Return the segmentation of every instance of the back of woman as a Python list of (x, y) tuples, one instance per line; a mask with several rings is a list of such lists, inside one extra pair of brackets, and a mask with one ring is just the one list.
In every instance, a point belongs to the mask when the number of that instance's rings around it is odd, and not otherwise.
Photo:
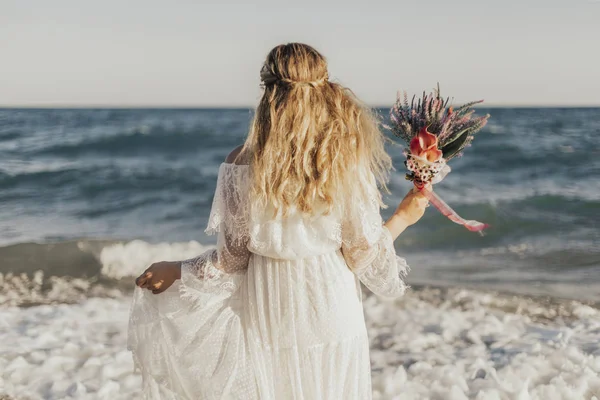
[(143, 375), (145, 397), (155, 399), (371, 399), (369, 348), (361, 301), (360, 281), (380, 296), (397, 297), (405, 291), (404, 277), (409, 267), (396, 255), (392, 241), (409, 225), (421, 218), (426, 200), (410, 192), (387, 223), (380, 218), (381, 197), (377, 185), (384, 185), (390, 164), (375, 117), (345, 87), (329, 81), (326, 60), (310, 46), (294, 43), (277, 47), (270, 52), (260, 73), (264, 91), (245, 145), (233, 151), (221, 166), (207, 232), (219, 235), (216, 248), (188, 261), (155, 263), (138, 278), (130, 322), (129, 347)]

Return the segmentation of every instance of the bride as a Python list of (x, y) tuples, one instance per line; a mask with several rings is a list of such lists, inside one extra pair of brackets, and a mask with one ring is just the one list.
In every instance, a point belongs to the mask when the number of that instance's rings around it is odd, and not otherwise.
[(395, 254), (394, 239), (423, 215), (427, 201), (420, 193), (409, 192), (385, 224), (380, 215), (382, 201), (378, 185), (384, 189), (391, 162), (383, 147), (383, 138), (374, 115), (345, 88), (329, 80), (325, 57), (308, 45), (293, 43), (275, 47), (268, 55), (260, 74), (264, 91), (244, 146), (234, 150), (220, 167), (216, 191), (206, 233), (218, 235), (217, 247), (191, 260), (154, 263), (137, 278), (130, 320), (128, 348), (132, 351), (136, 366), (142, 373), (145, 399), (367, 400), (371, 398), (369, 347), (361, 300), (360, 281), (379, 296), (396, 297), (404, 294), (407, 263)]

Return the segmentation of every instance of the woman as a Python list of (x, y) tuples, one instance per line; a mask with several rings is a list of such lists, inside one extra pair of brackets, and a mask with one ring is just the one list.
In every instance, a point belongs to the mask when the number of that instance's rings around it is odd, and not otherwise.
[(384, 225), (379, 212), (382, 203), (377, 183), (384, 187), (391, 166), (375, 116), (345, 88), (328, 80), (327, 63), (321, 54), (308, 45), (293, 43), (275, 47), (268, 55), (260, 74), (264, 90), (245, 145), (233, 151), (221, 166), (207, 231), (218, 235), (217, 247), (191, 260), (153, 263), (137, 280), (128, 341), (137, 367), (142, 371), (145, 397), (155, 399), (252, 399), (363, 400), (371, 398), (369, 347), (362, 306), (360, 282), (380, 296), (397, 297), (405, 292), (403, 278), (409, 268), (403, 259), (396, 256), (393, 242), (403, 230), (423, 216), (427, 200), (419, 193), (409, 192), (390, 219)]

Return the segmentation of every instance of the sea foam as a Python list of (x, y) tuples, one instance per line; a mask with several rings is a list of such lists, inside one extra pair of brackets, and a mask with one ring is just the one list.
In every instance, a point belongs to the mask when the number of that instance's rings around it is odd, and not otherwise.
[[(371, 346), (374, 399), (414, 400), (433, 399), (464, 400), (588, 400), (600, 398), (600, 310), (575, 301), (556, 302), (459, 289), (419, 288), (411, 291), (402, 300), (386, 301), (371, 295), (366, 297), (364, 305)], [(134, 371), (130, 355), (126, 350), (126, 334), (130, 297), (122, 296), (115, 298), (89, 298), (77, 304), (43, 305), (25, 308), (7, 307), (0, 309), (0, 328), (3, 333), (0, 349), (0, 393), (19, 399), (138, 399), (141, 379)]]
[(152, 244), (139, 240), (135, 240), (127, 243), (119, 243), (107, 246), (103, 248), (100, 254), (100, 259), (102, 266), (102, 274), (108, 277), (119, 279), (126, 277), (136, 276), (153, 263), (162, 260), (181, 260), (195, 257), (206, 251), (211, 246), (205, 246), (195, 241), (176, 243), (164, 243)]

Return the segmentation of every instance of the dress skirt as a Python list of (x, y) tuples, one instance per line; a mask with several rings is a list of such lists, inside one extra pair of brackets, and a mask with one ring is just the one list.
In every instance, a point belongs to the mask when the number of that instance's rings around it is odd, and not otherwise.
[(135, 363), (143, 374), (145, 399), (170, 399), (309, 400), (369, 400), (371, 396), (369, 349), (358, 278), (352, 273), (339, 250), (316, 256), (294, 260), (282, 260), (251, 254), (247, 270), (234, 274), (206, 271), (201, 277), (184, 263), (182, 267), (182, 278), (162, 294), (155, 295), (148, 291), (136, 287), (132, 306), (128, 347), (133, 352)]

